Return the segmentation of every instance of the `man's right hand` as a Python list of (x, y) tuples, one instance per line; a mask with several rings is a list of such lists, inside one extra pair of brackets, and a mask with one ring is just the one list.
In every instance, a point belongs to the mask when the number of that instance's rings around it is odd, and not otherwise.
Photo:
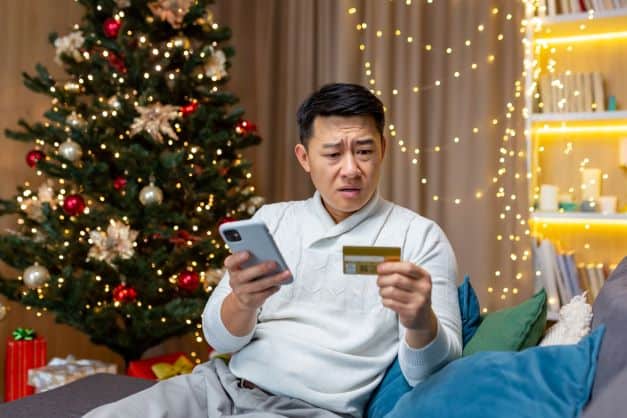
[(289, 280), (291, 273), (287, 271), (265, 277), (277, 268), (277, 264), (273, 261), (268, 261), (243, 269), (240, 266), (250, 258), (250, 254), (245, 251), (232, 254), (226, 258), (224, 264), (229, 273), (230, 279), (230, 285), (236, 302), (240, 309), (244, 311), (251, 311), (255, 312), (266, 300), (269, 297), (280, 289), (280, 285)]

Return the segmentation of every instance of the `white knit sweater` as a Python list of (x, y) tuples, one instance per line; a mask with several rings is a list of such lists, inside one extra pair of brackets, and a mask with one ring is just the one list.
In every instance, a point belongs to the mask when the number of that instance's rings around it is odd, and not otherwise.
[[(267, 391), (300, 399), (332, 411), (360, 416), (371, 393), (378, 385), (386, 369), (398, 354), (402, 372), (412, 386), (461, 354), (461, 323), (455, 282), (456, 272), (455, 256), (445, 235), (435, 223), (411, 211), (381, 199), (377, 194), (362, 209), (336, 225), (323, 205), (317, 191), (313, 198), (303, 201), (287, 202), (263, 206), (254, 216), (267, 224), (294, 277), (293, 284), (282, 286), (281, 290), (268, 299), (258, 314), (258, 324), (248, 336), (237, 337), (229, 333), (221, 319), (220, 313), (223, 300), (231, 291), (227, 273), (210, 297), (203, 314), (203, 328), (207, 341), (217, 352), (234, 352), (229, 368), (237, 376), (251, 381)], [(342, 249), (344, 245), (402, 247), (401, 260), (411, 261), (427, 270), (432, 278), (432, 307), (438, 319), (438, 337), (423, 349), (411, 349), (404, 340), (405, 330), (395, 313), (382, 305), (375, 276), (343, 275), (342, 270)]]

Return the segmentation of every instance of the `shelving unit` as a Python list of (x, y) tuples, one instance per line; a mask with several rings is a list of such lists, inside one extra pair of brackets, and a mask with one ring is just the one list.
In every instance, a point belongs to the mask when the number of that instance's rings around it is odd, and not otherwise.
[[(533, 8), (528, 8), (525, 62), (525, 84), (527, 117), (525, 123), (527, 147), (527, 169), (529, 181), (529, 200), (532, 204), (538, 201), (541, 183), (557, 185), (561, 192), (569, 192), (576, 202), (581, 202), (581, 168), (600, 168), (603, 174), (601, 195), (617, 195), (619, 212), (627, 209), (627, 168), (620, 167), (617, 158), (620, 139), (627, 138), (627, 109), (627, 96), (627, 79), (624, 75), (627, 70), (627, 9), (559, 15), (547, 18), (534, 17)], [(532, 212), (528, 220), (533, 239), (549, 239), (563, 252), (574, 252), (577, 263), (586, 265), (602, 263), (611, 267), (627, 255), (627, 213), (603, 214), (596, 212)], [(570, 71), (574, 73), (599, 72), (603, 75), (606, 95), (614, 95), (617, 99), (619, 111), (539, 113), (539, 98), (537, 94), (537, 79), (548, 71), (558, 74)]]

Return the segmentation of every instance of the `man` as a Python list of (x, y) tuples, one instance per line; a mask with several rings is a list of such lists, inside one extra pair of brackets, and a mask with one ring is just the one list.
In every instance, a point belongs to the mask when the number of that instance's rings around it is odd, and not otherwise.
[[(197, 366), (193, 374), (170, 379), (113, 405), (104, 411), (123, 411), (120, 416), (167, 416), (318, 417), (361, 416), (368, 399), (397, 355), (404, 376), (412, 387), (461, 353), (461, 324), (455, 283), (456, 265), (452, 249), (442, 230), (433, 222), (381, 198), (377, 191), (381, 167), (386, 148), (383, 104), (361, 85), (331, 84), (323, 87), (305, 100), (298, 112), (301, 143), (295, 146), (296, 157), (316, 188), (315, 196), (305, 201), (286, 202), (263, 206), (253, 217), (266, 223), (289, 267), (289, 271), (262, 278), (276, 267), (270, 262), (242, 269), (249, 254), (234, 253), (224, 261), (228, 272), (210, 297), (203, 314), (203, 327), (207, 342), (219, 352), (233, 353), (228, 366), (219, 359)], [(401, 261), (382, 263), (377, 268), (377, 277), (347, 275), (342, 272), (342, 249), (344, 245), (401, 247)], [(284, 284), (292, 274), (294, 283)]]

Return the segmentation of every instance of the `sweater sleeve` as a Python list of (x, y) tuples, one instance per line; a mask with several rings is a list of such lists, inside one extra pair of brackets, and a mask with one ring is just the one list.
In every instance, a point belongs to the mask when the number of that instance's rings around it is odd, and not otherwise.
[[(213, 291), (207, 302), (202, 315), (202, 323), (204, 336), (208, 344), (218, 353), (232, 353), (238, 351), (250, 342), (255, 332), (255, 328), (248, 334), (244, 336), (236, 336), (230, 333), (226, 327), (222, 318), (221, 311), (224, 300), (232, 291), (230, 284), (229, 272), (226, 272), (216, 288)], [(264, 216), (266, 211), (264, 206), (259, 209), (251, 219), (267, 221)]]
[(398, 355), (401, 371), (410, 385), (414, 386), (445, 365), (452, 360), (459, 357), (462, 351), (461, 324), (456, 284), (457, 267), (454, 252), (447, 238), (438, 225), (423, 218), (417, 218), (410, 227), (406, 239), (406, 251), (405, 258), (429, 272), (432, 282), (432, 291), (431, 296), (432, 308), (437, 318), (437, 333), (435, 339), (424, 347), (417, 349), (411, 348), (407, 343), (405, 337), (406, 330), (399, 322), (399, 334), (400, 338)]

